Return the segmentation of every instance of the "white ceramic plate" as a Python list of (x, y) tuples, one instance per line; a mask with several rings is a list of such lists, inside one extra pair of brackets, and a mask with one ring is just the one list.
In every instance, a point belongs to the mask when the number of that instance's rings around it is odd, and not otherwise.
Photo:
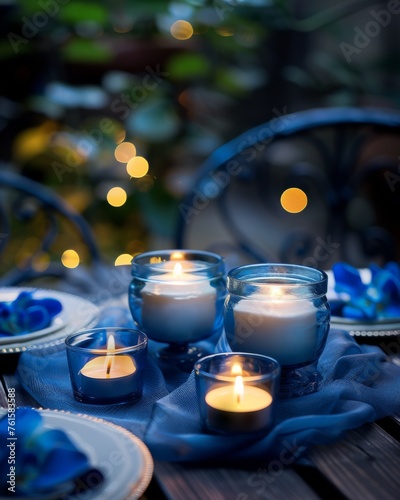
[(54, 318), (52, 323), (48, 328), (27, 334), (4, 337), (0, 337), (0, 353), (16, 353), (21, 352), (29, 348), (33, 348), (50, 345), (63, 342), (67, 335), (77, 330), (91, 326), (94, 324), (99, 312), (98, 307), (91, 302), (79, 296), (63, 292), (53, 290), (36, 288), (4, 287), (0, 287), (0, 301), (11, 300), (17, 296), (22, 291), (27, 291), (34, 292), (36, 297), (47, 297), (54, 298), (60, 301), (63, 307), (62, 311)]
[[(338, 316), (331, 316), (331, 326), (340, 329), (348, 331), (351, 335), (359, 337), (388, 337), (400, 335), (400, 318), (385, 318), (377, 320), (367, 321), (366, 320), (362, 321)], [(333, 299), (339, 299), (343, 297), (334, 290), (335, 283), (333, 273), (331, 270), (326, 271), (328, 278), (328, 289), (327, 296), (328, 300)], [(369, 282), (371, 275), (369, 269), (360, 269), (360, 274), (363, 282)]]
[[(85, 415), (53, 410), (37, 410), (43, 415), (45, 427), (62, 429), (79, 449), (86, 454), (92, 466), (104, 474), (104, 481), (99, 487), (84, 493), (85, 500), (128, 500), (138, 499), (146, 490), (151, 480), (154, 469), (153, 459), (147, 447), (141, 440), (125, 429), (102, 419)], [(84, 498), (80, 495), (68, 497), (72, 500)], [(0, 410), (4, 414), (6, 410)]]

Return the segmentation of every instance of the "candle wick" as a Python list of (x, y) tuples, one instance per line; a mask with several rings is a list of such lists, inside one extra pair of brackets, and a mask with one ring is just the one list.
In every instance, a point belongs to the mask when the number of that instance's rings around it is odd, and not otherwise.
[(110, 359), (107, 364), (106, 373), (107, 376), (111, 375), (110, 374), (111, 369), (111, 365), (112, 363)]

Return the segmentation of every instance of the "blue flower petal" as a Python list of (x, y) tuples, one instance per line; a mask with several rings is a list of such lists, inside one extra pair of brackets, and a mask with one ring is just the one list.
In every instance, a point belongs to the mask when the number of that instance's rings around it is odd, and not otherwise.
[(334, 276), (335, 282), (335, 291), (339, 293), (345, 292), (350, 295), (354, 294), (359, 294), (363, 293), (366, 287), (361, 278), (359, 271), (354, 267), (346, 263), (342, 262), (336, 262), (332, 267), (332, 271)]
[(61, 302), (56, 299), (50, 298), (44, 298), (40, 299), (34, 300), (34, 304), (38, 306), (44, 307), (50, 316), (54, 316), (58, 314), (62, 311), (62, 306)]
[(33, 450), (38, 460), (38, 467), (36, 471), (36, 475), (27, 483), (26, 487), (32, 491), (50, 490), (59, 485), (72, 480), (86, 471), (89, 465), (86, 455), (75, 447), (75, 446), (66, 434), (61, 429), (49, 429), (36, 434), (30, 445), (34, 446)]
[(48, 327), (51, 323), (54, 317), (62, 311), (62, 306), (61, 302), (53, 298), (43, 298), (35, 299), (32, 292), (22, 291), (14, 301), (0, 303), (0, 334), (14, 335), (32, 332)]
[(393, 276), (399, 280), (400, 280), (400, 266), (395, 262), (388, 262), (384, 267), (384, 269), (391, 273)]
[(361, 308), (356, 307), (352, 305), (346, 305), (345, 307), (344, 305), (342, 312), (344, 317), (351, 319), (367, 319), (368, 317), (363, 309)]
[(400, 266), (394, 262), (390, 262), (383, 269), (375, 264), (370, 264), (369, 268), (371, 275), (370, 283), (362, 283), (359, 271), (354, 267), (342, 262), (339, 262), (332, 267), (334, 273), (335, 281), (335, 290), (339, 292), (345, 292), (349, 297), (342, 309), (338, 311), (340, 316), (356, 319), (366, 319), (370, 320), (391, 317), (400, 317), (399, 311), (400, 301)]
[[(18, 472), (18, 481), (16, 487), (16, 495), (31, 496), (33, 491), (38, 497), (50, 493), (60, 498), (74, 489), (78, 479), (88, 473), (90, 466), (88, 457), (79, 449), (62, 429), (52, 429), (44, 427), (41, 414), (37, 410), (26, 408), (18, 408), (15, 413), (16, 434), (19, 438), (15, 441), (16, 449), (16, 468)], [(8, 458), (9, 450), (5, 446), (0, 448), (0, 472), (5, 474), (9, 471)], [(0, 442), (4, 442), (8, 436), (8, 414), (0, 420)], [(3, 498), (2, 494), (6, 492), (0, 486), (0, 498)], [(99, 478), (103, 477), (99, 471)]]
[(26, 311), (26, 326), (29, 331), (33, 331), (42, 329), (47, 327), (50, 325), (52, 318), (51, 316), (45, 308), (41, 306), (34, 305), (29, 307)]

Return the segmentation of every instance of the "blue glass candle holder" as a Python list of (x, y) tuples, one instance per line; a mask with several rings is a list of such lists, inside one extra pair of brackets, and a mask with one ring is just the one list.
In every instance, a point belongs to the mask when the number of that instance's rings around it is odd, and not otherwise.
[(129, 305), (134, 320), (141, 330), (145, 332), (148, 338), (159, 343), (168, 344), (156, 351), (156, 356), (159, 361), (173, 365), (184, 371), (191, 371), (196, 360), (208, 353), (204, 346), (200, 347), (197, 343), (223, 330), (223, 304), (226, 293), (226, 280), (224, 264), (222, 257), (211, 252), (187, 250), (164, 250), (143, 253), (133, 258), (131, 273), (133, 277), (129, 290)]
[(195, 381), (201, 421), (203, 426), (206, 430), (222, 434), (234, 434), (265, 433), (274, 425), (276, 408), (280, 382), (280, 367), (277, 361), (269, 357), (255, 354), (241, 353), (219, 353), (204, 357), (195, 364)]
[(316, 391), (320, 378), (317, 368), (317, 362), (325, 346), (330, 326), (330, 307), (326, 297), (327, 287), (327, 276), (325, 272), (309, 267), (286, 264), (254, 264), (233, 269), (228, 273), (227, 282), (228, 293), (225, 304), (224, 320), (227, 339), (232, 351), (242, 351), (270, 356), (278, 361), (282, 367), (281, 384), (281, 396), (286, 397), (298, 396)]
[(113, 327), (105, 327), (86, 330), (69, 335), (65, 340), (67, 357), (72, 388), (75, 399), (81, 403), (104, 404), (118, 404), (135, 402), (141, 398), (143, 389), (144, 372), (146, 364), (148, 339), (144, 333), (137, 329), (129, 329)]

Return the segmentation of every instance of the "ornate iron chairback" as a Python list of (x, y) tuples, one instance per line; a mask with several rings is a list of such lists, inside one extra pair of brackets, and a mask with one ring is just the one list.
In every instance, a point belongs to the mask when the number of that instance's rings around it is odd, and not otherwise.
[(6, 170), (3, 165), (0, 176), (0, 286), (14, 286), (36, 281), (40, 278), (59, 279), (64, 279), (70, 270), (61, 263), (60, 257), (64, 250), (76, 248), (83, 263), (91, 266), (102, 263), (101, 255), (92, 231), (86, 220), (53, 191), (37, 182), (13, 172)]
[[(217, 149), (203, 164), (191, 190), (179, 205), (180, 214), (175, 244), (179, 248), (198, 248), (216, 252), (225, 256), (228, 268), (255, 262), (282, 262), (302, 264), (323, 269), (329, 268), (335, 261), (344, 260), (360, 268), (372, 262), (382, 264), (390, 260), (400, 260), (400, 114), (378, 109), (328, 108), (309, 110), (277, 117), (248, 131)], [(298, 187), (306, 193), (308, 200), (306, 208), (299, 213), (289, 213), (283, 209), (280, 200), (282, 193), (289, 187)]]

